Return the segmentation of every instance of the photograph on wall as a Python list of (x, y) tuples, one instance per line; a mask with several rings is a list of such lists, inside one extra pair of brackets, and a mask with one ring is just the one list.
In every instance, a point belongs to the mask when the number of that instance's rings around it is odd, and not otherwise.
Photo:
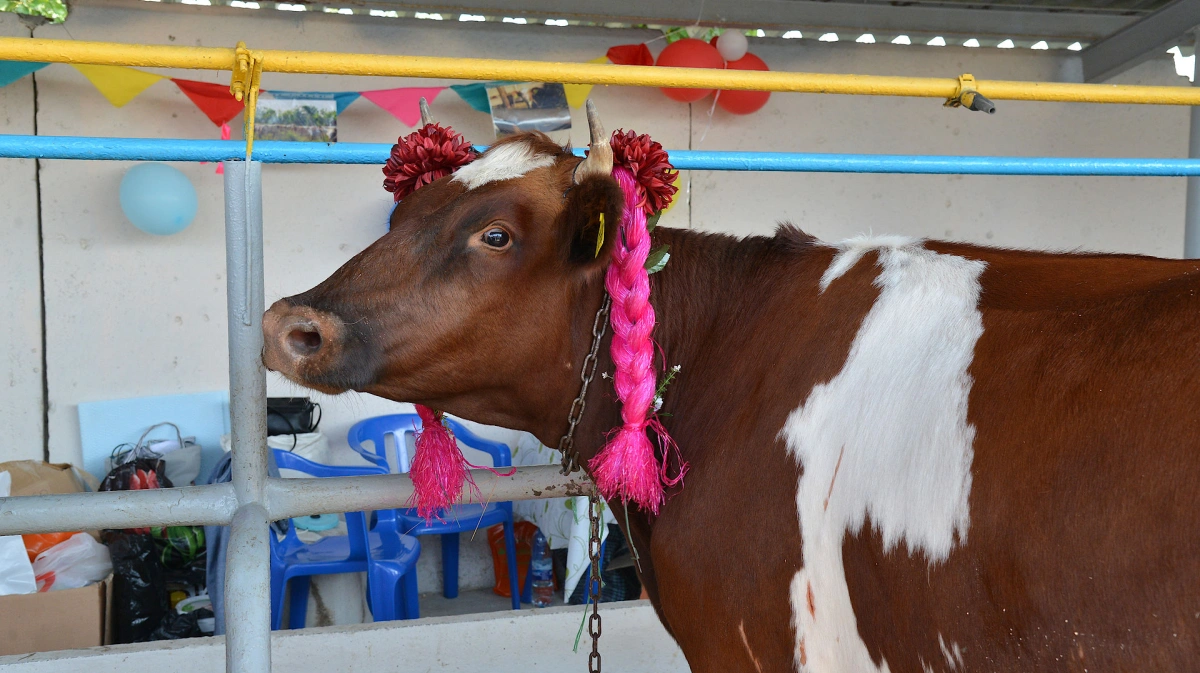
[(325, 100), (294, 98), (265, 98), (258, 101), (255, 123), (255, 135), (257, 139), (270, 140), (311, 142), (337, 142), (337, 109), (335, 100)]
[(535, 131), (550, 132), (571, 129), (571, 119), (564, 87), (561, 83), (513, 83), (488, 87), (487, 92), (496, 136), (501, 137), (524, 131)]

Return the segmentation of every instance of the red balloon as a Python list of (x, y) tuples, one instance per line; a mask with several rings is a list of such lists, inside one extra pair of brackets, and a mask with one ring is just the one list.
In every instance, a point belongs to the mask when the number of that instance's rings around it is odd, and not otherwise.
[[(764, 91), (720, 90), (717, 100), (717, 104), (728, 112), (741, 115), (750, 114), (764, 107), (770, 96), (770, 92)], [(727, 69), (736, 70), (746, 70), (769, 71), (768, 66), (762, 59), (752, 54), (748, 53), (740, 59), (726, 64)]]
[[(690, 38), (686, 38), (670, 44), (660, 53), (656, 65), (667, 67), (680, 67), (722, 69), (725, 65), (722, 57), (714, 46), (701, 40)], [(661, 88), (662, 92), (673, 100), (689, 103), (698, 101), (712, 93), (712, 89), (672, 88)]]

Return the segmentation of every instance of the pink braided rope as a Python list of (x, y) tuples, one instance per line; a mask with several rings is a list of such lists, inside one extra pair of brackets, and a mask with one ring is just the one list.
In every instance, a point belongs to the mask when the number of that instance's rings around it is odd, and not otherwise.
[(645, 212), (638, 205), (642, 200), (636, 180), (628, 168), (614, 167), (613, 175), (624, 193), (626, 203), (605, 284), (612, 301), (610, 319), (613, 330), (611, 352), (615, 365), (614, 385), (622, 406), (622, 423), (603, 448), (589, 463), (593, 476), (602, 495), (607, 499), (619, 498), (625, 502), (631, 501), (656, 515), (664, 498), (664, 489), (654, 447), (647, 435), (647, 427), (653, 423), (665, 448), (670, 442), (661, 426), (650, 417), (656, 386), (656, 377), (653, 367), (653, 343), (651, 336), (655, 323), (655, 312), (650, 303), (649, 279), (645, 263), (651, 247)]

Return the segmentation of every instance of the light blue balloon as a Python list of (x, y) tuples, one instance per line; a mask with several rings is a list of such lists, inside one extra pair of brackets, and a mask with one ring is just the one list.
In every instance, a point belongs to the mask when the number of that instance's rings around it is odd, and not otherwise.
[(120, 204), (125, 215), (134, 226), (147, 233), (157, 235), (171, 235), (183, 230), (194, 220), (198, 204), (196, 191), (189, 178), (180, 171), (164, 163), (141, 163), (128, 170), (120, 184)]

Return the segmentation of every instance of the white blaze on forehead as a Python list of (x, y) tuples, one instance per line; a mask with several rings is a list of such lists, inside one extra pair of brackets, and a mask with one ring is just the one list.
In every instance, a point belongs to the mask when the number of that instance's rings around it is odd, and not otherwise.
[(556, 161), (554, 155), (537, 154), (528, 142), (514, 142), (495, 147), (487, 151), (479, 158), (456, 171), (452, 180), (465, 184), (468, 191), (490, 183), (522, 177), (532, 170), (551, 165)]
[(875, 666), (857, 628), (844, 571), (841, 547), (846, 534), (858, 535), (868, 517), (882, 535), (884, 550), (923, 554), (930, 564), (945, 561), (957, 539), (965, 543), (969, 524), (968, 501), (975, 430), (967, 421), (967, 403), (972, 381), (968, 373), (976, 343), (983, 331), (978, 304), (983, 263), (927, 250), (916, 240), (892, 238), (852, 240), (838, 246), (839, 250), (822, 280), (823, 291), (872, 249), (878, 253), (880, 271), (875, 281), (880, 293), (856, 336), (841, 372), (827, 383), (815, 387), (806, 401), (790, 415), (780, 434), (803, 469), (796, 496), (801, 529), (803, 568), (794, 578), (790, 589), (799, 669), (815, 673), (848, 673), (888, 671), (887, 661)]

